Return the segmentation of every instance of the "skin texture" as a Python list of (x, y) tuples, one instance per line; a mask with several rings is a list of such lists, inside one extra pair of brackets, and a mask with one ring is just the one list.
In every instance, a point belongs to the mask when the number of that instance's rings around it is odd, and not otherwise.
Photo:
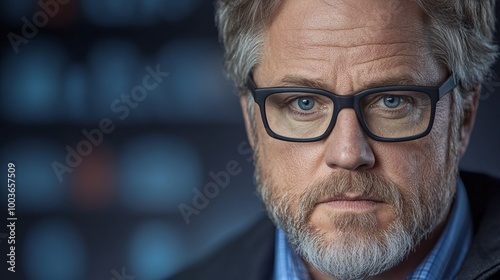
[[(341, 95), (349, 95), (370, 87), (407, 84), (418, 85), (439, 85), (450, 75), (430, 54), (425, 35), (425, 16), (416, 4), (409, 1), (385, 1), (361, 0), (351, 1), (329, 0), (308, 0), (296, 1), (288, 0), (283, 2), (265, 35), (263, 54), (259, 64), (254, 68), (254, 79), (258, 87), (297, 86), (319, 87)], [(258, 150), (257, 166), (261, 171), (261, 176), (273, 182), (273, 192), (287, 195), (292, 209), (297, 209), (300, 198), (311, 183), (336, 174), (365, 173), (375, 174), (398, 185), (402, 196), (427, 191), (418, 189), (421, 181), (430, 177), (430, 182), (443, 182), (440, 173), (455, 169), (466, 148), (474, 120), (480, 88), (476, 87), (468, 99), (469, 109), (459, 124), (452, 124), (450, 118), (451, 99), (449, 94), (438, 103), (433, 129), (429, 135), (417, 140), (395, 143), (385, 143), (372, 140), (365, 133), (359, 123), (354, 110), (346, 109), (340, 112), (333, 131), (325, 140), (311, 143), (295, 143), (282, 141), (269, 137), (265, 131), (259, 111), (255, 110), (255, 132), (251, 128), (245, 98), (241, 99), (248, 133), (253, 147)], [(412, 272), (436, 243), (445, 221), (436, 221), (434, 232), (417, 246), (416, 250), (403, 262), (373, 279), (400, 279)], [(331, 219), (347, 211), (319, 202), (309, 216), (308, 224), (326, 234), (326, 238), (333, 241), (342, 238)], [(397, 217), (393, 207), (386, 203), (378, 203), (367, 210), (375, 215), (377, 232), (386, 228)], [(322, 273), (307, 263), (312, 279), (335, 279)], [(460, 136), (456, 139), (450, 139), (450, 129), (452, 125), (460, 125)], [(450, 154), (450, 144), (455, 140), (459, 148), (457, 154)], [(455, 190), (455, 180), (449, 184), (441, 186), (453, 194)], [(443, 201), (448, 212), (452, 200)]]

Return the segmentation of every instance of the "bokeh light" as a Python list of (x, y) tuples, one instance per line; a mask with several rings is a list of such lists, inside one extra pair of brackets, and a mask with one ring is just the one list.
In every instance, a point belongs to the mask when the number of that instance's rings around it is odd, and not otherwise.
[(129, 208), (138, 211), (177, 211), (178, 204), (190, 197), (192, 189), (199, 187), (202, 183), (202, 173), (201, 160), (194, 147), (179, 138), (160, 135), (150, 135), (136, 138), (124, 146), (122, 153), (121, 164), (119, 173), (122, 199)]
[[(60, 149), (53, 143), (44, 139), (22, 139), (5, 146), (1, 153), (1, 157), (6, 160), (14, 162), (16, 166), (16, 192), (17, 210), (24, 212), (46, 212), (61, 209), (68, 197), (67, 186), (66, 182), (59, 182), (58, 178), (51, 165), (55, 161), (65, 165), (63, 154), (64, 150)], [(2, 193), (6, 191), (6, 188), (2, 188)]]
[(184, 122), (189, 121), (205, 122), (210, 121), (234, 122), (236, 118), (239, 122), (237, 98), (229, 94), (231, 91), (229, 83), (225, 78), (221, 68), (222, 55), (219, 48), (210, 42), (202, 39), (192, 39), (175, 41), (167, 44), (160, 50), (158, 59), (161, 65), (165, 65), (170, 73), (167, 83), (161, 85), (161, 91), (163, 102), (164, 117)]
[(37, 38), (37, 40), (29, 43), (23, 47), (23, 55), (17, 55), (13, 52), (6, 52), (1, 68), (1, 76), (0, 80), (2, 96), (1, 97), (1, 110), (4, 117), (14, 122), (33, 123), (47, 123), (53, 121), (62, 114), (59, 110), (58, 99), (60, 96), (60, 84), (61, 78), (67, 59), (65, 49), (58, 43), (41, 38)]
[(87, 95), (88, 87), (88, 76), (82, 64), (76, 63), (67, 68), (67, 70), (63, 78), (63, 90), (64, 94), (65, 112), (66, 120), (79, 123), (90, 122), (89, 114), (88, 93)]
[(76, 280), (85, 279), (86, 263), (86, 250), (78, 229), (66, 220), (56, 219), (45, 219), (33, 225), (28, 232), (25, 240), (23, 240), (24, 246), (24, 251), (22, 255), (24, 259), (23, 268), (29, 280), (43, 280), (66, 279)]
[(185, 247), (180, 241), (183, 238), (177, 228), (161, 220), (153, 220), (145, 222), (136, 229), (132, 236), (129, 257), (133, 272), (137, 279), (146, 280), (154, 280), (163, 279), (167, 276), (173, 273), (184, 260), (187, 254)]
[(78, 167), (74, 169), (72, 183), (74, 200), (81, 209), (88, 210), (101, 209), (111, 204), (113, 200), (116, 185), (115, 170), (116, 162), (111, 149), (107, 145), (103, 144), (97, 147), (94, 147), (92, 153), (86, 157)]
[(131, 43), (109, 39), (100, 42), (93, 47), (88, 56), (88, 61), (91, 74), (90, 77), (90, 97), (92, 98), (90, 106), (95, 119), (96, 122), (103, 117), (108, 116), (112, 114), (111, 107), (112, 102), (116, 99), (120, 99), (121, 95), (129, 94), (133, 86), (138, 78), (139, 66), (140, 55), (138, 51)]

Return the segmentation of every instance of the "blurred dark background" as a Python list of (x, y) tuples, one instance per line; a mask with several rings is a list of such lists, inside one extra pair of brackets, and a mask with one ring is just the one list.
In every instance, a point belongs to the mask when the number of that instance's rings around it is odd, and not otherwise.
[[(0, 226), (0, 278), (37, 280), (60, 279), (118, 279), (133, 276), (138, 280), (159, 279), (204, 256), (264, 213), (255, 193), (252, 180), (253, 168), (237, 97), (222, 71), (222, 53), (213, 19), (213, 2), (204, 0), (145, 0), (141, 1), (95, 0), (53, 0), (49, 1), (3, 0), (0, 4), (3, 41), (0, 68), (1, 177), (6, 178), (8, 161), (16, 164), (16, 274), (7, 273), (7, 227)], [(484, 86), (476, 126), (462, 168), (500, 176), (500, 80), (495, 78)], [(3, 178), (0, 188), (1, 223), (6, 225), (7, 187)], [(209, 198), (200, 198), (198, 191), (208, 191)]]

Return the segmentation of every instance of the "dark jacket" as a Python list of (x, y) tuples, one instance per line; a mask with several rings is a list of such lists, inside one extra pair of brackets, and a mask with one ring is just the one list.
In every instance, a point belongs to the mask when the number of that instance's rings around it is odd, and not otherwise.
[[(222, 249), (203, 261), (174, 276), (171, 280), (268, 280), (272, 280), (274, 265), (274, 248), (275, 228), (269, 219), (263, 218), (249, 230)], [(463, 172), (461, 176), (467, 190), (473, 221), (474, 238), (471, 247), (459, 272), (457, 279), (500, 279), (500, 180), (495, 178), (479, 174)]]

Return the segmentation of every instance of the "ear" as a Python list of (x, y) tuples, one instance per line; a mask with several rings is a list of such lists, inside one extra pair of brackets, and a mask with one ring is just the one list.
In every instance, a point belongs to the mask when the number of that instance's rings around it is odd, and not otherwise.
[(463, 156), (467, 148), (469, 142), (470, 136), (472, 132), (475, 121), (476, 115), (478, 109), (479, 101), (481, 90), (481, 85), (475, 85), (472, 90), (465, 95), (464, 106), (464, 115), (461, 121), (460, 132), (459, 152), (460, 158)]
[(255, 150), (256, 138), (255, 132), (252, 126), (251, 120), (251, 116), (249, 116), (248, 105), (248, 98), (245, 96), (241, 96), (240, 99), (240, 104), (241, 106), (244, 119), (247, 136), (249, 140), (251, 146), (253, 150)]

